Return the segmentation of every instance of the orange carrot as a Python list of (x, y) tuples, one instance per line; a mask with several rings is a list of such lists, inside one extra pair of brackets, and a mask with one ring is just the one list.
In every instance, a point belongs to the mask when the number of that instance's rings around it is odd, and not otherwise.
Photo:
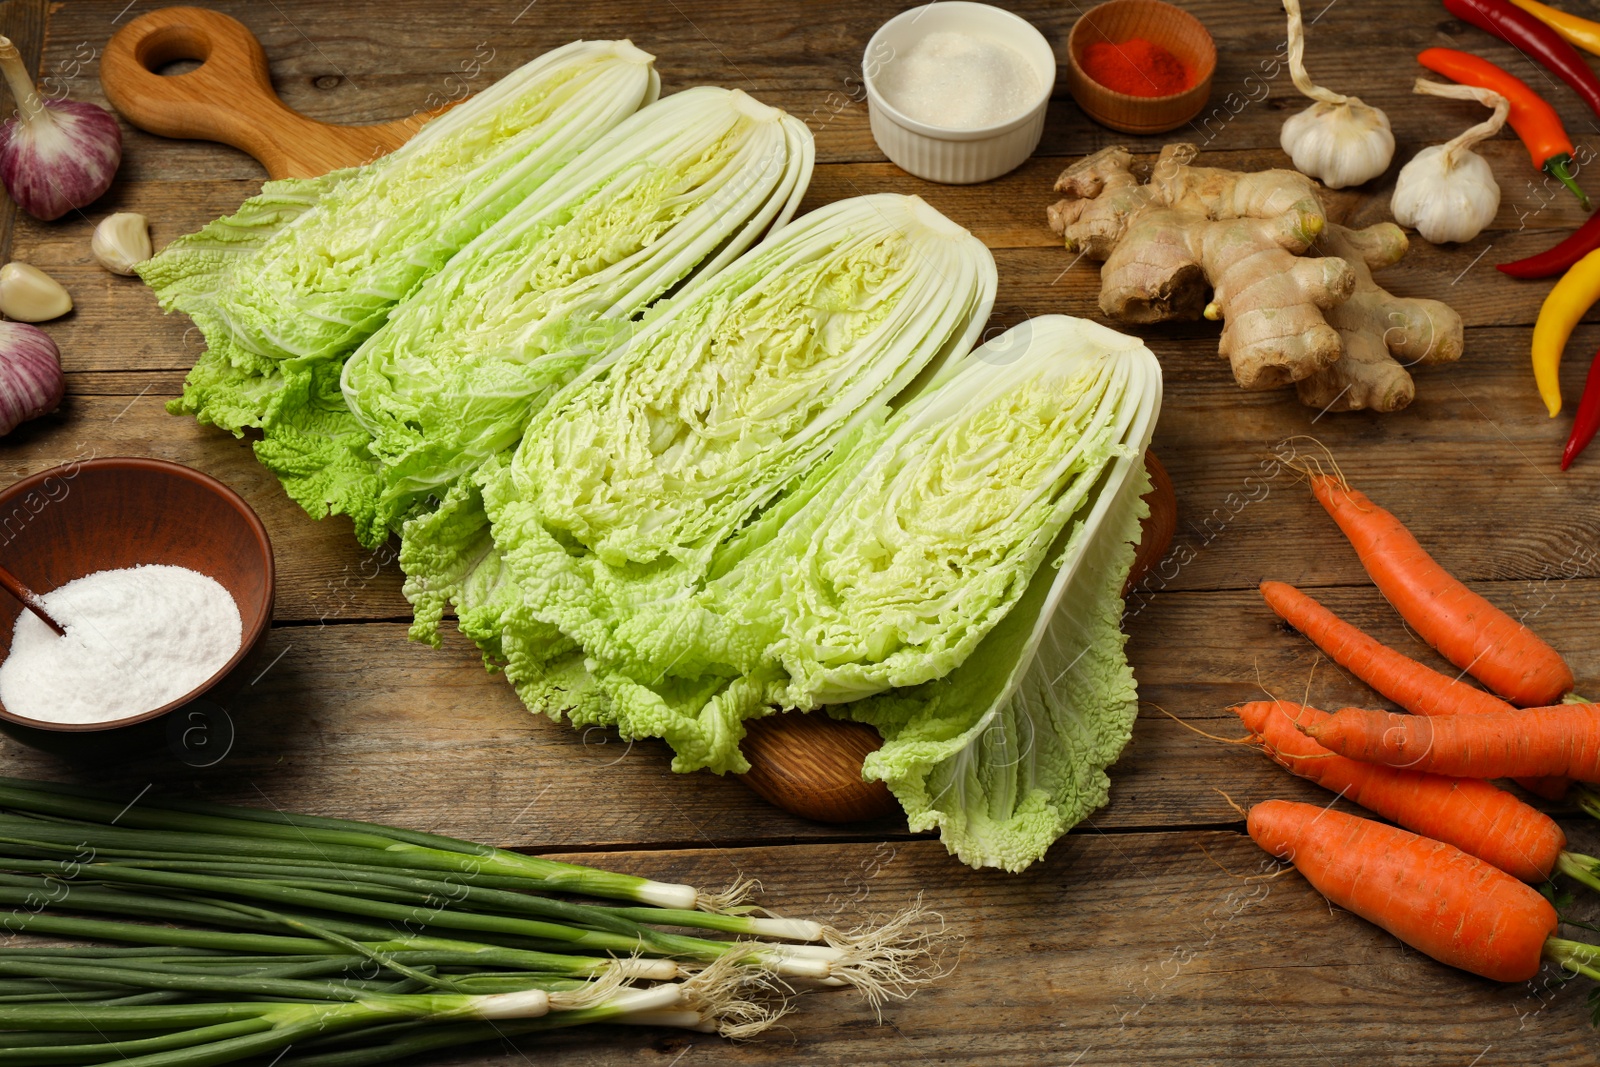
[[(1543, 882), (1551, 876), (1566, 847), (1566, 837), (1555, 821), (1501, 789), (1483, 780), (1447, 777), (1355, 761), (1330, 752), (1295, 727), (1321, 723), (1332, 716), (1318, 709), (1283, 702), (1259, 701), (1233, 708), (1279, 764), (1371, 811), (1424, 836), (1449, 843), (1526, 882)], [(1575, 857), (1578, 866), (1593, 862), (1587, 857)]]
[(1477, 716), (1422, 717), (1359, 709), (1345, 709), (1304, 729), (1325, 748), (1352, 759), (1424, 772), (1474, 778), (1563, 776), (1589, 782), (1600, 781), (1600, 709), (1593, 705), (1562, 705)]
[(1536, 890), (1462, 850), (1394, 827), (1309, 804), (1270, 800), (1252, 807), (1247, 820), (1249, 835), (1270, 854), (1293, 862), (1310, 883), (1330, 901), (1378, 925), (1407, 944), (1441, 962), (1502, 982), (1526, 981), (1536, 974), (1558, 922), (1556, 911)]
[(1533, 794), (1554, 802), (1565, 801), (1572, 784), (1568, 779), (1561, 777), (1518, 777), (1513, 779), (1519, 785)]
[[(1274, 611), (1317, 645), (1336, 662), (1385, 697), (1416, 715), (1509, 712), (1514, 707), (1493, 695), (1438, 672), (1373, 639), (1307, 594), (1284, 582), (1262, 581), (1260, 591)], [(1548, 800), (1561, 800), (1570, 786), (1564, 779), (1529, 779), (1517, 783)]]
[(1334, 476), (1320, 475), (1311, 478), (1312, 491), (1348, 537), (1373, 581), (1407, 622), (1449, 661), (1473, 675), (1498, 694), (1520, 705), (1539, 706), (1554, 704), (1574, 685), (1573, 673), (1559, 654), (1524, 626), (1457, 581), (1425, 551), (1400, 521)]
[(1274, 581), (1262, 581), (1260, 590), (1272, 610), (1320, 647), (1328, 656), (1385, 697), (1413, 713), (1425, 715), (1506, 712), (1514, 708), (1496, 696), (1438, 672), (1373, 639), (1294, 586)]

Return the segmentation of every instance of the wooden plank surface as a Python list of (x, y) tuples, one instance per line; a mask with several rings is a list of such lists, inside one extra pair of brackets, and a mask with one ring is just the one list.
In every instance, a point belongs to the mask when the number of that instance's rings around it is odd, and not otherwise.
[[(4, 741), (3, 771), (141, 787), (409, 825), (534, 850), (561, 850), (641, 873), (713, 883), (750, 873), (788, 910), (850, 920), (924, 896), (963, 940), (955, 972), (877, 1021), (864, 1005), (836, 992), (803, 997), (789, 1029), (741, 1046), (712, 1037), (620, 1028), (432, 1059), (439, 1064), (966, 1063), (1580, 1064), (1600, 1062), (1579, 984), (1498, 987), (1442, 968), (1325, 903), (1294, 873), (1274, 878), (1217, 789), (1240, 801), (1321, 798), (1242, 745), (1227, 705), (1267, 691), (1326, 704), (1381, 703), (1273, 619), (1253, 589), (1263, 577), (1299, 582), (1378, 637), (1438, 665), (1388, 609), (1286, 459), (1324, 442), (1355, 481), (1423, 533), (1443, 563), (1531, 622), (1571, 659), (1581, 691), (1600, 692), (1600, 501), (1593, 463), (1564, 475), (1555, 466), (1568, 422), (1546, 418), (1527, 369), (1528, 328), (1549, 285), (1509, 281), (1491, 265), (1542, 249), (1583, 218), (1566, 194), (1548, 190), (1508, 132), (1482, 146), (1504, 190), (1497, 220), (1476, 242), (1438, 249), (1416, 240), (1409, 258), (1379, 278), (1397, 294), (1448, 298), (1469, 326), (1463, 363), (1418, 371), (1418, 401), (1401, 415), (1317, 415), (1285, 393), (1241, 393), (1216, 355), (1216, 327), (1187, 323), (1144, 332), (1165, 366), (1168, 398), (1155, 445), (1177, 484), (1181, 521), (1170, 555), (1129, 600), (1130, 653), (1146, 702), (1107, 805), (1023, 876), (970, 872), (896, 820), (844, 828), (810, 824), (767, 807), (730, 778), (672, 776), (663, 749), (531, 718), (459, 637), (436, 652), (404, 641), (405, 605), (391, 551), (362, 552), (342, 519), (312, 523), (253, 462), (248, 443), (163, 412), (200, 348), (186, 318), (162, 315), (141, 283), (104, 274), (87, 252), (92, 224), (111, 209), (147, 213), (158, 245), (238, 205), (262, 180), (258, 164), (225, 146), (161, 140), (129, 128), (118, 186), (85, 215), (44, 225), (0, 207), (0, 247), (55, 274), (75, 295), (77, 311), (47, 327), (62, 348), (70, 394), (62, 411), (0, 440), (0, 478), (88, 455), (147, 454), (191, 464), (235, 485), (267, 522), (279, 562), (279, 608), (260, 677), (227, 707), (232, 736), (112, 768), (75, 767)], [(858, 63), (869, 33), (902, 4), (544, 0), (488, 4), (235, 2), (208, 4), (242, 19), (263, 39), (282, 98), (314, 118), (349, 122), (389, 120), (478, 89), (545, 49), (575, 37), (627, 36), (656, 55), (667, 93), (702, 81), (743, 88), (806, 119), (820, 159), (806, 207), (884, 189), (919, 193), (994, 248), (1001, 279), (994, 328), (1047, 312), (1096, 315), (1097, 269), (1064, 252), (1042, 221), (1056, 173), (1073, 158), (1113, 142), (1154, 153), (1168, 137), (1126, 138), (1088, 123), (1058, 86), (1038, 157), (1002, 180), (973, 187), (934, 187), (888, 165), (870, 139)], [(1430, 45), (1469, 48), (1545, 87), (1552, 84), (1527, 60), (1423, 0), (1338, 0), (1316, 16), (1307, 55), (1318, 80), (1387, 109), (1400, 145), (1393, 168), (1370, 186), (1329, 195), (1332, 217), (1354, 226), (1384, 219), (1398, 166), (1416, 150), (1478, 119), (1471, 106), (1413, 98), (1414, 52)], [(1184, 0), (1214, 33), (1221, 54), (1210, 111), (1174, 138), (1202, 143), (1210, 163), (1249, 169), (1288, 165), (1276, 142), (1283, 117), (1302, 106), (1280, 65), (1281, 21), (1271, 2)], [(94, 57), (118, 24), (147, 8), (120, 0), (11, 0), (0, 7), (0, 27), (71, 96), (102, 102)], [(1566, 89), (1549, 90), (1586, 162), (1600, 155), (1600, 125)], [(1033, 0), (1007, 4), (1045, 31), (1060, 54), (1078, 7)], [(1575, 849), (1600, 851), (1593, 825), (1563, 812)], [(1573, 341), (1574, 356), (1600, 346), (1600, 319), (1592, 316)], [(1569, 400), (1582, 387), (1583, 359), (1562, 372)], [(1562, 6), (1600, 16), (1586, 0)]]

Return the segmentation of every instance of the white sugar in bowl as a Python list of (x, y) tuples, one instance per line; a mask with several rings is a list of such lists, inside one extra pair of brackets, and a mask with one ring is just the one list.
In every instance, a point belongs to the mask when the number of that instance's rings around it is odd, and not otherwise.
[(967, 184), (989, 180), (1015, 169), (1033, 153), (1041, 139), (1047, 106), (1056, 78), (1056, 60), (1047, 39), (1025, 19), (998, 7), (962, 0), (947, 0), (906, 10), (882, 25), (869, 41), (862, 63), (872, 133), (881, 150), (898, 166), (917, 177), (948, 184)]

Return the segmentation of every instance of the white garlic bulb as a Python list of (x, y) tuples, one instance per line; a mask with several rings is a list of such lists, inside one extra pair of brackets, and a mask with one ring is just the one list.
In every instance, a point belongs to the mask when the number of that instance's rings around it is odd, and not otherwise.
[(1299, 0), (1282, 0), (1288, 15), (1288, 55), (1291, 77), (1297, 89), (1316, 103), (1285, 121), (1280, 133), (1280, 144), (1298, 170), (1334, 189), (1361, 184), (1385, 172), (1393, 158), (1395, 143), (1388, 118), (1381, 110), (1368, 106), (1355, 97), (1338, 94), (1312, 83), (1303, 64), (1304, 33)]
[(1318, 102), (1286, 120), (1281, 130), (1280, 143), (1299, 171), (1317, 179), (1331, 190), (1362, 184), (1384, 173), (1393, 158), (1395, 143), (1387, 116), (1351, 97), (1340, 103)]
[(139, 213), (119, 212), (107, 216), (97, 226), (92, 236), (91, 249), (95, 259), (108, 271), (121, 275), (134, 275), (134, 266), (151, 258), (153, 251), (146, 217)]
[(1499, 131), (1508, 114), (1509, 104), (1501, 94), (1469, 86), (1447, 85), (1418, 80), (1414, 91), (1451, 98), (1474, 99), (1494, 109), (1494, 115), (1447, 143), (1424, 148), (1402, 168), (1390, 206), (1398, 223), (1415, 228), (1421, 236), (1434, 244), (1472, 240), (1493, 221), (1498, 209), (1501, 193), (1488, 162), (1471, 150), (1471, 146)]
[(1467, 241), (1477, 236), (1495, 218), (1500, 200), (1500, 190), (1486, 161), (1475, 153), (1463, 152), (1452, 158), (1444, 144), (1423, 148), (1401, 171), (1392, 200), (1392, 209), (1396, 222), (1416, 229), (1423, 238), (1435, 244)]

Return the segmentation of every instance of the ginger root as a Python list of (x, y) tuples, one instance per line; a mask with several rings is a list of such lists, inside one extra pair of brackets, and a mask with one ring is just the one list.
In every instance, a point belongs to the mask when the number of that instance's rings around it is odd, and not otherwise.
[(1144, 323), (1203, 317), (1224, 320), (1219, 348), (1243, 389), (1271, 389), (1295, 383), (1302, 403), (1330, 410), (1399, 410), (1413, 399), (1414, 387), (1403, 365), (1457, 360), (1463, 347), (1460, 316), (1440, 301), (1396, 298), (1373, 282), (1371, 271), (1398, 261), (1407, 250), (1404, 232), (1389, 222), (1354, 231), (1328, 223), (1314, 181), (1295, 171), (1278, 170), (1248, 173), (1193, 166), (1197, 148), (1177, 143), (1164, 147), (1146, 183), (1139, 180), (1129, 151), (1111, 146), (1067, 168), (1055, 183), (1064, 198), (1048, 209), (1049, 224), (1069, 248), (1103, 263), (1100, 310), (1117, 322)]
[(1406, 366), (1456, 361), (1463, 351), (1462, 319), (1448, 305), (1436, 300), (1393, 296), (1373, 282), (1371, 272), (1399, 261), (1407, 251), (1407, 238), (1398, 227), (1385, 222), (1359, 231), (1333, 225), (1315, 243), (1317, 253), (1344, 260), (1357, 276), (1353, 293), (1346, 301), (1325, 312), (1326, 321), (1338, 331), (1343, 344), (1342, 357), (1332, 365), (1296, 383), (1301, 402), (1321, 409), (1342, 411), (1368, 408), (1384, 412), (1400, 410), (1414, 398), (1414, 385)]

